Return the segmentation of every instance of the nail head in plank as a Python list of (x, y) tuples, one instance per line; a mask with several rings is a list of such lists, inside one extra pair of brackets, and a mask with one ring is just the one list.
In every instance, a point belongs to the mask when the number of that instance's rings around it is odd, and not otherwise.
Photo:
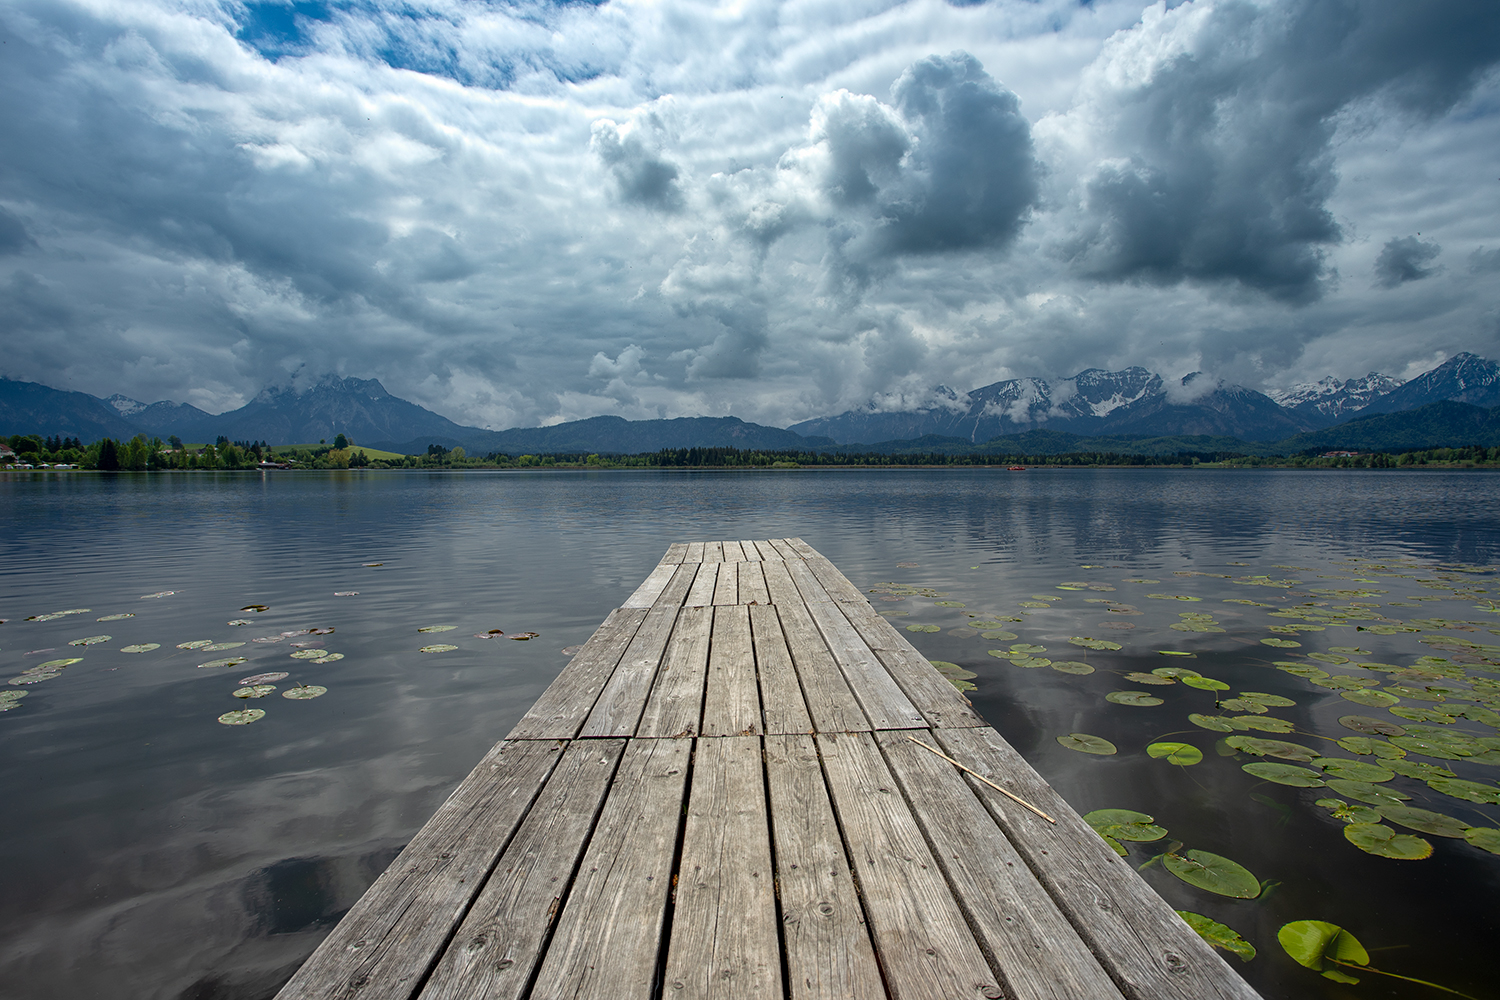
[(738, 603), (749, 605), (753, 604), (764, 605), (772, 603), (763, 570), (763, 563), (756, 561), (747, 561), (736, 564), (738, 575)]
[(738, 563), (727, 561), (719, 565), (713, 599), (714, 605), (733, 605), (739, 603), (738, 592)]
[(628, 736), (634, 734), (668, 643), (679, 609), (675, 607), (659, 607), (651, 609), (627, 648), (598, 698), (579, 735), (583, 737)]
[(1258, 995), (1161, 899), (1129, 864), (1115, 854), (1065, 801), (991, 728), (938, 730), (933, 734), (945, 752), (1050, 814), (1057, 822), (1051, 825), (971, 778), (965, 778), (1086, 943), (1131, 1000), (1258, 1000)]
[[(910, 742), (904, 732), (885, 732), (875, 736), (957, 898), (1006, 981), (1007, 995), (1015, 1000), (1122, 1000), (1117, 988), (958, 771), (951, 764)], [(931, 737), (923, 732), (919, 738), (930, 743)]]
[(703, 563), (698, 565), (697, 573), (685, 599), (685, 605), (693, 607), (701, 607), (713, 605), (715, 588), (720, 567), (720, 563)]
[(536, 1000), (649, 1000), (656, 971), (691, 750), (690, 740), (630, 740), (563, 909), (531, 995)]
[(875, 947), (892, 992), (903, 1000), (999, 997), (1003, 995), (988, 964), (881, 755), (870, 733), (822, 734), (816, 737), (833, 803), (848, 845)]
[(813, 739), (805, 735), (767, 736), (765, 758), (773, 821), (773, 840), (782, 913), (783, 944), (787, 965), (790, 1000), (875, 1000), (886, 995), (829, 797)]
[(615, 609), (595, 632), (581, 650), (542, 694), (507, 737), (513, 739), (572, 738), (587, 717), (600, 693), (647, 614), (646, 609)]
[(421, 994), (421, 1000), (467, 1000), (476, 996), (496, 1000), (520, 1000), (525, 993), (566, 890), (585, 847), (625, 746), (625, 740), (577, 740), (570, 744), (439, 961)]
[(860, 706), (805, 605), (798, 602), (776, 605), (784, 636), (800, 681), (809, 713), (818, 732), (868, 731), (871, 724)]
[(780, 623), (776, 608), (766, 605), (748, 607), (760, 690), (765, 732), (769, 734), (810, 733), (814, 729)]
[(654, 604), (679, 569), (678, 565), (663, 562), (657, 565), (638, 588), (624, 602), (621, 607), (630, 608), (649, 608)]
[(740, 605), (714, 607), (712, 635), (709, 657), (701, 734), (705, 736), (726, 736), (758, 734), (761, 730), (761, 715), (748, 607)]
[(718, 563), (724, 561), (722, 542), (716, 541), (704, 542), (704, 550), (703, 561), (706, 563)]
[(921, 714), (905, 695), (875, 654), (864, 643), (834, 602), (808, 605), (808, 609), (875, 730), (925, 727), (926, 723)]
[(696, 746), (676, 890), (671, 939), (666, 961), (664, 994), (671, 997), (723, 1000), (783, 995), (781, 961), (760, 738), (756, 737), (700, 738)]
[(697, 735), (699, 731), (711, 637), (713, 609), (709, 607), (685, 607), (679, 613), (652, 690), (636, 730), (636, 736), (661, 738)]
[(403, 1000), (413, 995), (459, 921), (562, 753), (562, 745), (552, 741), (502, 742), (491, 750), (334, 929), (279, 993), (278, 1000), (309, 1000), (351, 996)]

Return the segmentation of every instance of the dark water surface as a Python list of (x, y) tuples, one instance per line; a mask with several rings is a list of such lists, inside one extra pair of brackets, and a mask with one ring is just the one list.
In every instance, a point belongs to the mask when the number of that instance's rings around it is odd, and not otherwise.
[[(1222, 741), (1238, 734), (1298, 742), (1328, 755), (1371, 762), (1334, 744), (1352, 713), (1418, 725), (1274, 667), (1276, 659), (1404, 685), (1361, 661), (1408, 667), (1423, 655), (1450, 661), (1445, 703), (1402, 697), (1405, 708), (1470, 707), (1500, 649), (1500, 614), (1483, 609), (1500, 597), (1500, 478), (1487, 473), (1094, 470), (743, 473), (7, 475), (0, 479), (0, 678), (57, 658), (82, 657), (53, 680), (7, 687), (27, 695), (0, 717), (0, 995), (7, 997), (257, 998), (271, 996), (491, 745), (504, 735), (605, 615), (630, 593), (674, 540), (803, 536), (866, 590), (902, 625), (939, 626), (907, 634), (924, 653), (975, 672), (974, 704), (1077, 809), (1140, 809), (1171, 832), (1161, 843), (1130, 845), (1137, 866), (1177, 842), (1234, 859), (1268, 886), (1258, 900), (1228, 899), (1185, 884), (1154, 862), (1143, 874), (1173, 905), (1224, 921), (1260, 949), (1251, 963), (1229, 958), (1268, 997), (1422, 997), (1450, 995), (1366, 972), (1358, 986), (1339, 986), (1291, 962), (1276, 943), (1276, 928), (1293, 919), (1328, 919), (1359, 936), (1377, 968), (1493, 997), (1500, 858), (1459, 839), (1418, 833), (1434, 847), (1427, 860), (1393, 860), (1361, 852), (1319, 800), (1332, 792), (1263, 782), (1240, 767), (1276, 759), (1235, 752)], [(1189, 713), (1216, 714), (1214, 691), (1133, 683), (1122, 674), (1181, 665), (1241, 689), (1280, 695), (1297, 704), (1270, 710), (1296, 732), (1219, 733), (1192, 725)], [(1500, 807), (1461, 801), (1400, 774), (1382, 786), (1471, 827), (1500, 826)], [(1305, 621), (1270, 613), (1296, 607), (1373, 615), (1294, 634), (1268, 630)], [(1085, 662), (1096, 670), (1081, 676), (992, 656), (1016, 642), (1044, 647), (1032, 657)], [(291, 673), (270, 696), (246, 703), (230, 696), (240, 678), (273, 669)], [(1189, 768), (1148, 757), (1144, 747), (1163, 738), (1194, 744), (1205, 758)], [(1098, 757), (1063, 748), (1056, 738), (1076, 731), (1109, 739), (1120, 752)], [(1409, 755), (1494, 787), (1500, 766)], [(292, 641), (321, 641), (344, 659), (321, 664), (289, 657)], [(970, 623), (1010, 619), (1017, 641), (983, 639)], [(1138, 708), (1105, 701), (1113, 690), (1144, 690), (1164, 704)], [(1222, 633), (1173, 630), (1182, 613), (1211, 616)], [(248, 706), (267, 714), (248, 726), (221, 726), (218, 715)], [(326, 696), (297, 702), (279, 696), (297, 682), (326, 686)], [(1307, 658), (1330, 647), (1362, 649), (1346, 666)], [(541, 633), (529, 642), (473, 637), (491, 628)], [(1443, 728), (1494, 738), (1488, 724), (1462, 718)], [(250, 642), (312, 627), (335, 627), (335, 634)], [(1118, 641), (1120, 651), (1082, 649), (1073, 637)], [(245, 643), (227, 650), (178, 649), (192, 640)], [(201, 669), (198, 664), (234, 655), (247, 663)], [(41, 623), (26, 617), (89, 609)], [(1261, 575), (1282, 586), (1235, 583)]]

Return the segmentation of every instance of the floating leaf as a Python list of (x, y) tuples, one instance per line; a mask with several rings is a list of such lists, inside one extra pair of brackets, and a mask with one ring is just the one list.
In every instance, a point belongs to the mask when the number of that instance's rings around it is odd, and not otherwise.
[(519, 641), (525, 641), (540, 637), (540, 633), (532, 631), (512, 633), (506, 637), (509, 639)]
[(1391, 737), (1390, 743), (1410, 752), (1435, 759), (1452, 760), (1461, 760), (1474, 754), (1459, 752), (1458, 745), (1412, 735)]
[(1388, 709), (1392, 714), (1410, 721), (1421, 722), (1433, 722), (1441, 724), (1453, 724), (1457, 717), (1437, 709), (1406, 706), (1401, 706)]
[(1115, 704), (1139, 707), (1148, 707), (1162, 704), (1163, 700), (1143, 691), (1112, 691), (1105, 696), (1107, 701)]
[(1238, 692), (1238, 698), (1257, 702), (1262, 705), (1269, 707), (1292, 707), (1296, 705), (1294, 700), (1278, 695), (1261, 692)]
[(1281, 648), (1289, 648), (1300, 647), (1301, 643), (1297, 641), (1277, 638), (1264, 638), (1260, 640), (1261, 643), (1270, 646)]
[(1085, 753), (1097, 755), (1113, 755), (1117, 753), (1117, 747), (1111, 742), (1100, 737), (1082, 733), (1073, 733), (1066, 736), (1056, 737), (1057, 742), (1065, 748)]
[(1048, 667), (1052, 665), (1052, 661), (1044, 657), (1036, 657), (1026, 654), (1013, 654), (1009, 661), (1015, 666), (1028, 669), (1035, 668)]
[(1259, 897), (1261, 889), (1258, 879), (1244, 867), (1229, 859), (1213, 853), (1199, 850), (1190, 850), (1182, 854), (1167, 854), (1163, 862), (1168, 871), (1184, 881), (1199, 888), (1225, 896), (1247, 899)]
[(1393, 780), (1395, 771), (1371, 763), (1343, 758), (1318, 758), (1311, 762), (1314, 766), (1322, 769), (1325, 774), (1333, 777), (1373, 783), (1379, 783)]
[(1202, 599), (1194, 596), (1183, 595), (1165, 594), (1152, 593), (1145, 595), (1149, 598), (1156, 599), (1175, 600), (1191, 602), (1198, 602)]
[(1264, 762), (1259, 762), (1242, 765), (1242, 770), (1256, 777), (1279, 784), (1296, 787), (1321, 787), (1326, 783), (1315, 771), (1291, 764)]
[(308, 661), (312, 665), (321, 665), (342, 660), (345, 654), (334, 652), (327, 652), (315, 659)]
[(1033, 654), (1047, 652), (1046, 648), (1040, 645), (1028, 643), (1011, 644), (1010, 651), (1014, 653)]
[(26, 696), (29, 692), (16, 690), (7, 690), (5, 691), (0, 691), (0, 712), (6, 712), (18, 707), (22, 698)]
[(224, 713), (217, 718), (221, 724), (236, 726), (250, 724), (264, 717), (266, 713), (261, 709), (243, 709)]
[(1424, 781), (1436, 778), (1448, 778), (1455, 777), (1455, 772), (1439, 766), (1423, 762), (1400, 759), (1387, 760), (1386, 766), (1398, 774)]
[(1165, 677), (1151, 673), (1137, 672), (1123, 674), (1124, 679), (1136, 683), (1158, 686), (1166, 686), (1173, 685), (1177, 682), (1172, 677)]
[(1399, 860), (1421, 860), (1430, 857), (1433, 850), (1431, 844), (1422, 838), (1409, 835), (1399, 835), (1391, 828), (1382, 824), (1370, 823), (1353, 823), (1343, 829), (1345, 838), (1366, 853)]
[(9, 680), (10, 685), (28, 685), (43, 682), (61, 676), (62, 671), (58, 670), (45, 671), (37, 670), (33, 672), (28, 671)]
[(1350, 662), (1349, 657), (1330, 653), (1324, 653), (1317, 652), (1308, 654), (1309, 658), (1332, 664), (1345, 664)]
[(1235, 726), (1223, 718), (1194, 713), (1188, 716), (1188, 720), (1195, 725), (1208, 730), (1219, 732), (1231, 732), (1235, 730)]
[(276, 691), (275, 685), (267, 683), (243, 686), (232, 692), (233, 696), (242, 699), (258, 699)]
[(499, 629), (493, 629), (483, 632), (474, 634), (474, 638), (489, 639), (496, 638), (505, 634), (503, 630)]
[(282, 696), (287, 699), (298, 700), (307, 700), (319, 697), (327, 693), (328, 688), (318, 685), (298, 685), (283, 692)]
[(1330, 809), (1332, 816), (1346, 823), (1379, 823), (1382, 817), (1377, 810), (1365, 805), (1356, 805), (1352, 806), (1339, 799), (1325, 798), (1316, 800), (1316, 805)]
[(1228, 690), (1230, 685), (1216, 679), (1196, 675), (1182, 678), (1182, 683), (1190, 687), (1201, 690), (1211, 691)]
[(1327, 780), (1328, 787), (1345, 796), (1378, 807), (1399, 805), (1412, 797), (1396, 789), (1350, 779), (1333, 778)]
[(1192, 765), (1201, 762), (1203, 758), (1202, 751), (1190, 744), (1179, 742), (1157, 742), (1148, 745), (1146, 749), (1147, 755), (1154, 759), (1165, 759), (1169, 763), (1182, 766)]
[(1095, 667), (1080, 661), (1060, 660), (1049, 663), (1052, 669), (1060, 672), (1077, 675), (1086, 675), (1095, 672)]
[(1273, 733), (1291, 733), (1295, 727), (1291, 721), (1267, 716), (1241, 715), (1228, 717), (1230, 722), (1237, 728), (1244, 730), (1254, 730)]
[(26, 672), (52, 670), (59, 670), (82, 661), (82, 657), (71, 657), (67, 658), (49, 660), (39, 664)]
[(247, 619), (235, 619), (227, 622), (226, 624), (233, 626), (241, 626), (251, 624), (253, 620)]
[(1196, 658), (1196, 654), (1191, 652), (1172, 650), (1158, 650), (1157, 652), (1161, 655), (1175, 656), (1179, 657)]
[(146, 643), (144, 644), (132, 644), (121, 648), (121, 652), (130, 653), (139, 653), (154, 650), (161, 647), (159, 643)]
[(1004, 630), (990, 630), (980, 633), (980, 637), (987, 640), (998, 641), (1010, 641), (1018, 638), (1016, 633)]
[(1068, 641), (1072, 644), (1089, 649), (1106, 651), (1122, 650), (1121, 644), (1110, 641), (1088, 637), (1081, 637), (1073, 636)]
[(109, 641), (112, 637), (108, 635), (96, 635), (68, 641), (68, 645), (73, 646), (87, 646)]
[(1343, 716), (1338, 721), (1344, 727), (1363, 734), (1377, 734), (1389, 736), (1398, 736), (1405, 735), (1406, 729), (1400, 725), (1386, 720), (1357, 715)]
[(291, 658), (303, 659), (307, 660), (320, 659), (326, 655), (322, 649), (301, 649), (289, 654)]
[(245, 645), (244, 642), (234, 641), (236, 642), (219, 642), (201, 648), (205, 651), (221, 651), (234, 648)]
[(1221, 948), (1238, 956), (1242, 961), (1249, 962), (1256, 956), (1256, 949), (1239, 934), (1232, 929), (1203, 915), (1178, 909), (1176, 913), (1211, 946)]
[(213, 668), (237, 665), (248, 661), (246, 657), (239, 656), (219, 659), (203, 663), (198, 665), (199, 669), (208, 668)]
[(458, 648), (456, 645), (448, 644), (436, 644), (420, 647), (419, 652), (428, 653), (444, 652), (454, 650)]
[(104, 622), (122, 620), (136, 616), (132, 613), (118, 613), (100, 617), (95, 620), (99, 622)]
[(1437, 791), (1464, 800), (1476, 803), (1500, 805), (1500, 787), (1451, 777), (1436, 777), (1427, 781), (1428, 785)]
[(238, 682), (242, 685), (252, 685), (269, 683), (282, 680), (289, 676), (288, 672), (278, 671), (262, 673), (243, 678)]
[(202, 649), (212, 645), (212, 640), (196, 640), (177, 644), (176, 648), (188, 650)]
[(1465, 839), (1470, 845), (1494, 854), (1500, 854), (1500, 829), (1488, 827), (1470, 827), (1465, 834)]
[(1037, 609), (1050, 608), (1050, 603), (1043, 601), (1022, 601), (1018, 603), (1020, 607)]
[(420, 627), (416, 630), (420, 633), (438, 633), (453, 630), (458, 627), (454, 625), (432, 625), (428, 626)]
[(334, 634), (336, 630), (334, 627), (314, 627), (306, 630), (306, 633), (312, 635), (325, 635)]
[(1151, 673), (1160, 677), (1179, 678), (1184, 678), (1201, 676), (1198, 672), (1189, 668), (1181, 667), (1160, 667), (1152, 670)]
[(367, 568), (380, 567), (385, 564), (381, 562), (370, 562), (361, 564), (362, 566)]
[(1444, 814), (1405, 805), (1379, 807), (1380, 814), (1387, 820), (1423, 833), (1455, 839), (1463, 839), (1469, 826), (1455, 818)]
[(1253, 714), (1264, 714), (1270, 711), (1267, 707), (1255, 701), (1237, 698), (1220, 700), (1219, 705), (1222, 709), (1234, 712), (1247, 712)]
[(1329, 648), (1329, 653), (1346, 654), (1350, 656), (1357, 656), (1361, 655), (1365, 656), (1372, 655), (1372, 651), (1355, 646), (1349, 647), (1344, 647), (1334, 646)]
[(269, 606), (262, 604), (252, 604), (243, 607), (239, 610), (243, 611), (264, 612), (269, 610)]
[(1339, 692), (1341, 697), (1351, 702), (1369, 707), (1388, 707), (1399, 703), (1399, 699), (1394, 696), (1382, 691), (1372, 690), (1352, 690)]
[(965, 603), (954, 601), (937, 601), (933, 603), (939, 607), (954, 607), (959, 608), (966, 607)]
[(1320, 756), (1316, 751), (1292, 742), (1245, 736), (1234, 736), (1226, 739), (1225, 744), (1233, 749), (1253, 754), (1257, 756), (1270, 756), (1296, 762), (1309, 762)]
[(964, 668), (958, 664), (947, 661), (933, 660), (930, 663), (944, 675), (951, 678), (970, 679), (977, 677), (977, 674)]
[(1278, 932), (1278, 940), (1287, 954), (1301, 965), (1319, 972), (1327, 978), (1347, 984), (1358, 983), (1358, 979), (1330, 966), (1330, 961), (1364, 966), (1369, 964), (1369, 954), (1355, 937), (1337, 925), (1322, 921), (1302, 920), (1285, 924)]

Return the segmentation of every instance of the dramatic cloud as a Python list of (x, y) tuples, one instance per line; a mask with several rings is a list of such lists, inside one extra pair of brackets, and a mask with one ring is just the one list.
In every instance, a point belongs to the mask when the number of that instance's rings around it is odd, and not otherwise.
[(368, 378), (463, 422), (500, 428), (610, 413), (631, 417), (726, 413), (779, 424), (869, 403), (898, 409), (1008, 377), (1144, 365), (1174, 380), (1194, 371), (1255, 386), (1404, 368), (1419, 357), (1500, 353), (1493, 282), (1500, 224), (1492, 155), (1500, 145), (1500, 6), (1489, 0), (1203, 0), (1143, 7), (1140, 0), (996, 0), (968, 7), (935, 0), (750, 0), (718, 7), (694, 0), (487, 4), (470, 0), (352, 0), (334, 5), (232, 0), (13, 0), (0, 8), (0, 345), (0, 374), (86, 391), (232, 408), (263, 388), (331, 372)]

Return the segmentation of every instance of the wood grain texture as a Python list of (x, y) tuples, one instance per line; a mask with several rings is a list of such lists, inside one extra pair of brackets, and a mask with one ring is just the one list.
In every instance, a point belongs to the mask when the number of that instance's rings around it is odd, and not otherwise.
[(765, 560), (760, 564), (767, 587), (771, 603), (778, 605), (804, 603), (800, 593), (788, 572), (785, 562), (778, 560)]
[(967, 699), (922, 656), (888, 621), (881, 617), (865, 602), (839, 601), (837, 605), (863, 642), (874, 651), (881, 664), (932, 727), (969, 727), (986, 725), (984, 720), (975, 712)]
[(576, 734), (647, 614), (645, 609), (617, 609), (611, 613), (585, 644), (583, 648), (544, 691), (507, 737), (513, 739), (570, 739)]
[(551, 741), (503, 742), (491, 750), (313, 953), (278, 994), (279, 1000), (364, 997), (399, 1000), (413, 996), (505, 846), (562, 754), (562, 744)]
[(724, 561), (722, 541), (710, 541), (704, 543), (703, 560), (706, 563), (720, 563)]
[[(783, 557), (768, 540), (758, 540), (754, 543), (759, 553), (759, 556), (762, 561), (782, 561)], [(747, 544), (742, 542), (742, 545)]]
[(806, 735), (768, 736), (765, 741), (765, 762), (773, 819), (773, 840), (781, 905), (783, 946), (787, 963), (790, 1000), (876, 1000), (886, 996), (870, 937), (828, 794), (814, 741)]
[(993, 1000), (1004, 995), (880, 753), (870, 733), (822, 734), (816, 737), (834, 807), (840, 820), (889, 992), (900, 1000), (949, 1000), (960, 997)]
[(862, 601), (866, 600), (863, 592), (844, 576), (830, 560), (798, 538), (787, 540), (799, 553), (833, 599), (842, 600)]
[(748, 607), (760, 691), (764, 731), (769, 734), (811, 733), (814, 729), (781, 627), (777, 609), (767, 604)]
[(693, 583), (699, 568), (699, 563), (684, 563), (675, 567), (675, 571), (673, 577), (655, 601), (653, 607), (678, 607), (684, 604), (688, 593)]
[(745, 557), (740, 542), (727, 540), (721, 542), (724, 563), (744, 561)]
[(760, 561), (761, 557), (755, 541), (751, 540), (740, 540), (739, 544), (743, 554), (743, 558), (747, 561)]
[(569, 746), (493, 871), (421, 993), (422, 1000), (470, 1000), (481, 996), (493, 1000), (522, 1000), (543, 949), (625, 747), (625, 740), (579, 740)]
[(738, 604), (738, 563), (726, 561), (719, 566), (712, 603), (717, 606)]
[(713, 608), (709, 607), (685, 607), (679, 613), (644, 711), (637, 725), (636, 734), (641, 737), (664, 738), (696, 735), (699, 731), (712, 629)]
[(757, 736), (697, 740), (676, 889), (671, 938), (664, 977), (664, 996), (712, 1000), (756, 1000), (783, 995), (780, 948), (760, 740)]
[(1054, 816), (1056, 824), (1049, 824), (970, 777), (967, 781), (1083, 939), (1130, 1000), (1255, 1000), (1259, 996), (1162, 900), (1127, 862), (1117, 856), (1065, 801), (992, 728), (935, 730), (938, 746), (958, 760)]
[(924, 717), (913, 705), (877, 657), (865, 644), (834, 602), (808, 605), (809, 612), (874, 729), (900, 729), (926, 726)]
[[(1121, 1000), (1120, 992), (954, 766), (908, 740), (908, 733), (893, 731), (876, 734), (876, 739), (968, 920), (1003, 978), (1007, 996), (1019, 1000)], [(928, 732), (917, 736), (930, 745), (936, 745)]]
[(800, 602), (776, 605), (784, 636), (802, 687), (805, 703), (817, 732), (869, 731), (871, 725), (828, 648), (807, 607)]
[(633, 736), (652, 687), (679, 612), (678, 607), (656, 607), (648, 611), (646, 619), (637, 631), (596, 701), (590, 714), (579, 733), (581, 737)]
[(632, 594), (623, 602), (622, 607), (629, 608), (648, 608), (652, 606), (678, 570), (680, 566), (667, 563), (659, 563)]
[(765, 580), (762, 561), (745, 561), (737, 564), (738, 576), (738, 603), (748, 605), (765, 605), (771, 603), (770, 593)]
[(686, 556), (688, 547), (688, 543), (677, 542), (670, 544), (666, 553), (660, 562), (672, 564), (679, 564), (683, 562)]
[(684, 601), (685, 605), (691, 607), (713, 606), (714, 594), (721, 563), (700, 563), (696, 575)]
[(769, 539), (769, 543), (781, 558), (786, 561), (800, 561), (802, 557), (790, 544), (786, 539)]
[(830, 602), (831, 598), (805, 561), (800, 559), (788, 559), (785, 565), (804, 602), (809, 604)]
[(712, 639), (709, 656), (701, 735), (706, 736), (758, 735), (762, 730), (759, 695), (748, 607), (740, 605), (714, 607), (713, 613)]
[(531, 995), (534, 1000), (649, 1000), (657, 965), (692, 743), (688, 740), (630, 740), (558, 922)]
[(699, 542), (687, 543), (683, 561), (685, 563), (702, 563), (704, 560), (704, 555), (705, 543)]

